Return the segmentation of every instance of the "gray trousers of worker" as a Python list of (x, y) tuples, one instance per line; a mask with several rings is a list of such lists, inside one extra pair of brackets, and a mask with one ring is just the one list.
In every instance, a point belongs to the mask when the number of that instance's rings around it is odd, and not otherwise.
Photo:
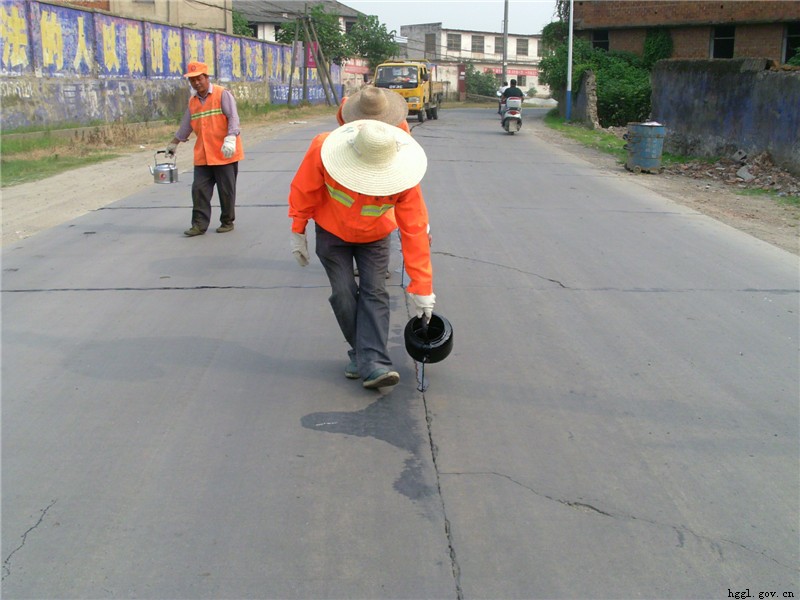
[[(390, 236), (371, 243), (349, 243), (316, 224), (316, 253), (326, 271), (332, 290), (329, 300), (340, 328), (350, 346), (348, 353), (351, 359), (356, 361), (360, 375), (366, 379), (376, 368), (392, 368), (387, 348), (390, 319), (389, 293), (386, 288), (386, 277), (390, 256)], [(357, 283), (353, 270), (354, 259), (359, 273), (359, 280)]]
[(235, 219), (236, 184), (238, 173), (238, 161), (223, 165), (194, 165), (194, 178), (191, 191), (193, 204), (192, 219), (191, 223), (202, 231), (207, 231), (211, 220), (211, 201), (215, 185), (218, 193), (221, 211), (220, 221), (223, 225), (232, 224)]

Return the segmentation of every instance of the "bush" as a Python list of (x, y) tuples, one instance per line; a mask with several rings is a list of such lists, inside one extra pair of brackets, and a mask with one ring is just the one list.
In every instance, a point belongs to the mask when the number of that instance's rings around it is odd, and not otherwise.
[(794, 56), (787, 61), (787, 64), (790, 65), (796, 66), (800, 66), (800, 48), (798, 48)]
[(487, 96), (495, 97), (498, 88), (496, 76), (492, 73), (483, 73), (477, 70), (472, 63), (467, 63), (466, 68), (466, 90), (468, 94)]
[[(581, 39), (573, 39), (573, 74), (572, 89), (577, 92), (581, 77), (586, 70), (593, 70), (597, 79), (598, 118), (602, 127), (626, 125), (629, 121), (641, 121), (649, 115), (651, 90), (649, 72), (643, 59), (632, 53), (624, 52), (609, 52), (592, 48), (588, 41)], [(540, 63), (540, 81), (546, 84), (553, 90), (566, 90), (567, 60), (567, 45), (563, 44), (550, 56), (543, 58)]]

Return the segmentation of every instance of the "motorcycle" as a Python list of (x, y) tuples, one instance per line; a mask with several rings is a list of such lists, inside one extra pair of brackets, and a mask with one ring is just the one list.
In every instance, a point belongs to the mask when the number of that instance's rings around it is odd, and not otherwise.
[(503, 103), (501, 100), (501, 125), (506, 132), (512, 135), (520, 130), (522, 126), (522, 105), (523, 99), (519, 97), (507, 97)]

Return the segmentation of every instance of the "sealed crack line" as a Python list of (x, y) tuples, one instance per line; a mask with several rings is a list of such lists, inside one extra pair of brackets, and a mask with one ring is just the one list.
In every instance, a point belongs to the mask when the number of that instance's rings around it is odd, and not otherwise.
[(43, 521), (45, 516), (49, 510), (58, 500), (53, 500), (48, 506), (41, 510), (41, 515), (35, 524), (31, 527), (21, 536), (22, 540), (21, 544), (10, 553), (3, 563), (3, 572), (1, 580), (5, 580), (11, 573), (10, 561), (14, 554), (24, 547), (26, 543), (28, 535), (40, 525)]
[[(445, 535), (447, 542), (452, 570), (456, 591), (456, 596), (457, 600), (463, 600), (464, 596), (460, 579), (461, 571), (457, 556), (452, 533), (452, 526), (447, 514), (447, 510), (442, 491), (440, 473), (438, 462), (438, 449), (433, 439), (432, 425), (433, 417), (430, 411), (425, 394), (422, 392), (422, 400), (426, 418), (426, 423), (432, 462), (436, 476), (436, 483), (437, 491), (441, 505), (442, 512), (445, 528)], [(419, 369), (418, 363), (415, 362), (416, 369)]]
[(696, 539), (707, 544), (720, 559), (724, 560), (723, 544), (733, 546), (752, 554), (758, 555), (782, 567), (796, 572), (800, 572), (796, 566), (786, 564), (771, 556), (764, 551), (753, 549), (739, 542), (724, 538), (717, 540), (705, 535), (698, 533), (683, 525), (674, 525), (634, 515), (609, 512), (587, 503), (559, 498), (538, 491), (505, 474), (493, 471), (475, 472), (440, 472), (437, 468), (437, 479), (442, 476), (489, 476), (503, 478), (541, 498), (578, 510), (618, 520), (637, 522), (643, 523), (657, 527), (670, 529), (677, 534), (677, 547), (683, 547), (685, 539), (684, 533), (687, 533)]
[(530, 275), (555, 284), (565, 289), (571, 289), (556, 279), (549, 278), (536, 273), (531, 272), (507, 265), (502, 264), (470, 257), (467, 257), (445, 252), (437, 252), (432, 252), (432, 254), (440, 255), (465, 260), (472, 262), (494, 266), (515, 271), (523, 274)]

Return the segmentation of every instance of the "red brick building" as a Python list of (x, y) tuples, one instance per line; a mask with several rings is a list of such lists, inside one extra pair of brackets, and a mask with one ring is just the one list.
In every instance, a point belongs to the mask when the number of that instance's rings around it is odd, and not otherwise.
[(672, 58), (694, 59), (764, 57), (783, 63), (793, 56), (800, 43), (800, 0), (698, 0), (574, 0), (574, 31), (576, 36), (591, 40), (594, 46), (612, 50), (622, 50), (642, 54), (648, 29), (665, 28), (670, 32), (673, 44)]

